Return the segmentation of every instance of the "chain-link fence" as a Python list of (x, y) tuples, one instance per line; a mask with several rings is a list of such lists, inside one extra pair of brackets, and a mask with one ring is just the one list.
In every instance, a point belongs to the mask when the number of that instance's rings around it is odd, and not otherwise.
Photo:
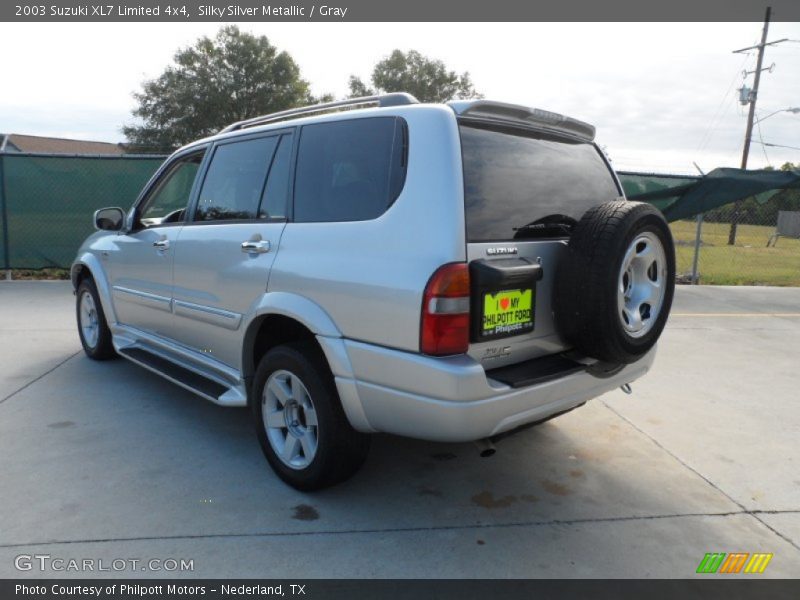
[(792, 199), (792, 191), (780, 192), (762, 204), (754, 198), (726, 205), (689, 220), (674, 221), (671, 226), (676, 245), (677, 271), (680, 282), (720, 285), (759, 285), (800, 286), (800, 210), (782, 210), (794, 208), (798, 203)]
[(93, 230), (92, 216), (96, 209), (107, 206), (129, 207), (147, 181), (163, 161), (164, 156), (79, 156), (6, 153), (0, 155), (0, 224), (2, 228), (2, 246), (0, 250), (0, 264), (4, 270), (16, 269), (69, 268), (80, 244)]
[[(69, 268), (81, 242), (93, 231), (92, 216), (94, 211), (104, 206), (119, 206), (127, 209), (165, 157), (160, 155), (124, 156), (79, 156), (0, 153), (0, 269), (18, 269)], [(785, 189), (716, 208), (705, 213), (699, 228), (697, 219), (678, 220), (671, 224), (676, 244), (678, 280), (706, 284), (800, 285), (800, 189)], [(627, 194), (634, 195), (661, 189), (678, 189), (698, 181), (697, 177), (628, 173), (620, 173)], [(735, 235), (731, 236), (732, 223), (736, 223)]]
[[(677, 273), (679, 282), (724, 285), (767, 285), (800, 286), (800, 189), (797, 185), (797, 173), (770, 171), (747, 171), (720, 169), (713, 172), (707, 177), (621, 172), (620, 177), (627, 195), (651, 202), (663, 211), (672, 222), (671, 227), (676, 245)], [(690, 218), (699, 208), (706, 211), (701, 215)]]

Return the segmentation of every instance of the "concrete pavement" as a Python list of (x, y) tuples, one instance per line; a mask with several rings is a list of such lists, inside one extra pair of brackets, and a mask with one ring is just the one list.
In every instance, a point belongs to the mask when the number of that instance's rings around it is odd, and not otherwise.
[(130, 571), (94, 573), (99, 576), (286, 577), (689, 577), (706, 552), (771, 552), (775, 555), (763, 576), (794, 577), (800, 573), (800, 373), (800, 289), (680, 287), (653, 372), (634, 385), (631, 397), (616, 390), (559, 419), (499, 442), (497, 455), (482, 460), (473, 446), (436, 444), (376, 435), (366, 467), (351, 481), (323, 493), (303, 494), (283, 485), (266, 466), (250, 425), (248, 411), (217, 407), (124, 360), (96, 363), (82, 355), (74, 324), (73, 296), (67, 282), (0, 282), (0, 576), (93, 576), (92, 572), (18, 571), (13, 564), (18, 555), (46, 554), (63, 559), (189, 559), (195, 568), (191, 572)]

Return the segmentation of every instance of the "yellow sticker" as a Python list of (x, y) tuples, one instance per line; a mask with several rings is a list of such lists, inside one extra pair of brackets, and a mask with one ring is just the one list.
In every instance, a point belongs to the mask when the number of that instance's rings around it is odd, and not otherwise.
[(483, 335), (508, 334), (531, 329), (533, 324), (533, 289), (525, 290), (508, 290), (491, 294), (487, 293), (484, 297), (483, 326)]

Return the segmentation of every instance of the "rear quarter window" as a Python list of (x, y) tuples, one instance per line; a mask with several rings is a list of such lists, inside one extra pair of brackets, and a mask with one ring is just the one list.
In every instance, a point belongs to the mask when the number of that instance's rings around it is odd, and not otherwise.
[(406, 166), (407, 132), (405, 121), (398, 117), (377, 117), (330, 122), (303, 126), (300, 136), (294, 191), (294, 222), (319, 222), (356, 221), (373, 219), (383, 214), (399, 195), (404, 183)]
[(468, 241), (473, 242), (519, 239), (517, 229), (537, 220), (560, 215), (577, 220), (592, 206), (618, 198), (621, 193), (609, 168), (594, 144), (525, 130), (500, 129), (462, 123), (460, 127), (464, 180), (465, 208)]

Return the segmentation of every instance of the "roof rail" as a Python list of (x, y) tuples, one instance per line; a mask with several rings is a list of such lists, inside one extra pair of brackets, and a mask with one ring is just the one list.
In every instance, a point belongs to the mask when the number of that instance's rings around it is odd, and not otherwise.
[(219, 133), (226, 133), (273, 122), (291, 119), (318, 113), (342, 111), (372, 106), (381, 107), (400, 106), (420, 103), (415, 97), (405, 92), (398, 92), (379, 95), (368, 96), (324, 103), (298, 108), (286, 110), (236, 122), (222, 129)]

